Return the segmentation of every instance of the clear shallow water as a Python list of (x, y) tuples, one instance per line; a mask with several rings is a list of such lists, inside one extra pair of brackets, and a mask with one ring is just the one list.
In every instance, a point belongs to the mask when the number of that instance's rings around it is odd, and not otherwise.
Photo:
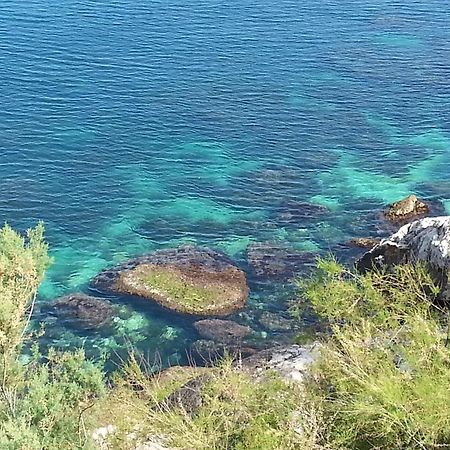
[[(0, 6), (0, 219), (22, 229), (44, 219), (54, 261), (39, 295), (41, 305), (67, 292), (86, 290), (89, 280), (101, 270), (131, 256), (189, 241), (220, 249), (245, 265), (245, 250), (251, 242), (275, 241), (304, 251), (325, 252), (351, 237), (377, 233), (372, 213), (385, 204), (413, 192), (429, 199), (441, 200), (450, 211), (450, 1), (392, 1), (247, 1), (184, 0), (143, 2), (134, 1), (4, 0)], [(60, 327), (43, 314), (35, 318), (47, 320), (48, 342), (60, 346), (84, 344), (89, 351), (120, 351), (127, 341), (152, 355), (158, 350), (163, 360), (182, 358), (185, 346), (195, 337), (188, 323), (143, 305), (115, 299), (124, 309), (113, 331), (92, 335)], [(332, 212), (318, 219), (283, 220), (287, 203), (292, 200), (327, 206)], [(277, 288), (253, 286), (252, 309), (286, 308)]]

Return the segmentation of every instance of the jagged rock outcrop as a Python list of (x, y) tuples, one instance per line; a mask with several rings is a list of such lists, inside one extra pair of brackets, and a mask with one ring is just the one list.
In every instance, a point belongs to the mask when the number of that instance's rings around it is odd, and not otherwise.
[(261, 351), (244, 359), (238, 363), (243, 369), (249, 372), (257, 378), (262, 376), (269, 371), (275, 371), (284, 379), (288, 381), (302, 382), (308, 372), (309, 366), (319, 358), (320, 344), (316, 342), (311, 344), (302, 346), (298, 345), (282, 346), (276, 347)]
[(371, 250), (364, 254), (356, 264), (357, 269), (363, 272), (375, 267), (390, 266), (403, 263), (421, 261), (428, 265), (435, 281), (441, 289), (440, 299), (446, 301), (450, 300), (449, 274), (450, 264), (450, 215), (440, 217), (428, 217), (417, 220), (401, 227), (398, 231), (388, 238), (383, 240)]
[(357, 268), (362, 271), (369, 270), (374, 267), (379, 267), (385, 265), (389, 266), (401, 263), (422, 261), (428, 264), (433, 268), (439, 270), (445, 275), (450, 267), (450, 216), (443, 216), (441, 217), (433, 217), (420, 219), (403, 226), (395, 233), (388, 238), (383, 240), (377, 245), (365, 254), (357, 263)]
[(104, 291), (132, 295), (151, 300), (170, 310), (186, 314), (202, 316), (226, 316), (243, 307), (248, 296), (249, 290), (247, 285), (245, 273), (234, 265), (226, 255), (209, 249), (190, 246), (183, 246), (178, 248), (158, 251), (151, 254), (130, 260), (119, 266), (101, 272), (91, 283), (94, 288)]

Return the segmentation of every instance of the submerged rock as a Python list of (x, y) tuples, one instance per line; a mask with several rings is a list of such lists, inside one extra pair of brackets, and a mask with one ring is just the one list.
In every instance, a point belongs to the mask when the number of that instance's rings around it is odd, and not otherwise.
[(92, 286), (101, 290), (123, 294), (127, 294), (149, 299), (170, 310), (186, 314), (205, 316), (226, 316), (243, 307), (248, 296), (249, 291), (246, 281), (245, 273), (236, 267), (228, 257), (223, 254), (208, 249), (191, 246), (183, 246), (175, 249), (163, 250), (131, 260), (117, 267), (103, 271), (92, 281)]
[(429, 206), (424, 202), (420, 200), (414, 195), (411, 195), (407, 197), (390, 205), (384, 213), (385, 218), (393, 222), (398, 223), (404, 222), (424, 215), (428, 214), (430, 210)]
[(252, 333), (251, 328), (229, 320), (211, 319), (206, 319), (195, 322), (194, 326), (202, 338), (224, 344), (239, 344), (244, 338)]
[(99, 329), (112, 324), (113, 319), (116, 315), (117, 311), (115, 307), (108, 301), (104, 299), (91, 296), (81, 293), (74, 293), (58, 298), (50, 305), (49, 313), (55, 316), (62, 321), (78, 328), (89, 329)]
[(255, 243), (250, 245), (247, 250), (247, 261), (254, 275), (258, 278), (281, 279), (285, 279), (289, 278), (295, 274), (304, 271), (306, 268), (314, 266), (316, 255), (310, 252), (300, 251), (291, 248), (285, 247), (275, 243), (267, 242), (263, 243)]
[(328, 208), (321, 205), (293, 200), (287, 200), (282, 202), (278, 208), (280, 212), (277, 216), (277, 222), (284, 224), (297, 223), (304, 223), (304, 221), (313, 219), (316, 220), (322, 217), (329, 212)]
[(264, 311), (259, 318), (259, 323), (265, 328), (270, 331), (292, 331), (295, 327), (295, 321), (281, 316), (278, 314), (272, 313), (268, 311)]

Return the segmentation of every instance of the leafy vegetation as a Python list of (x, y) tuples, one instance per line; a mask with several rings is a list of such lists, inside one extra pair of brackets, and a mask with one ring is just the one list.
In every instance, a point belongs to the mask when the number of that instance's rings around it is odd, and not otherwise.
[[(0, 231), (0, 448), (15, 450), (70, 449), (133, 449), (149, 439), (177, 449), (284, 450), (354, 450), (376, 449), (409, 450), (450, 448), (450, 360), (448, 312), (437, 307), (433, 301), (438, 291), (425, 267), (406, 265), (388, 271), (359, 274), (344, 268), (333, 259), (319, 260), (316, 276), (299, 283), (303, 299), (310, 303), (330, 330), (320, 346), (320, 356), (305, 384), (289, 384), (274, 374), (268, 373), (258, 377), (239, 368), (227, 357), (215, 368), (177, 367), (157, 374), (134, 355), (107, 383), (100, 366), (85, 358), (83, 351), (61, 353), (51, 350), (43, 356), (35, 345), (31, 357), (24, 358), (23, 343), (35, 337), (28, 330), (37, 288), (50, 262), (41, 224), (22, 237), (6, 225)], [(109, 435), (94, 439), (93, 430), (109, 426)], [(164, 279), (167, 289), (176, 289), (178, 280)], [(171, 397), (187, 391), (186, 398)], [(194, 384), (186, 390), (186, 382)]]
[(23, 238), (6, 224), (0, 231), (0, 449), (24, 449), (29, 450), (82, 448), (87, 440), (82, 412), (89, 405), (93, 398), (102, 394), (105, 388), (102, 372), (96, 365), (86, 360), (82, 351), (71, 353), (58, 353), (51, 350), (44, 358), (35, 347), (30, 361), (24, 362), (21, 353), (24, 340), (34, 338), (27, 331), (36, 296), (36, 291), (50, 262), (47, 251), (47, 246), (43, 238), (44, 227), (40, 224), (34, 229), (30, 229)]
[(438, 290), (424, 266), (402, 265), (388, 272), (373, 272), (361, 275), (347, 270), (332, 259), (319, 261), (319, 273), (310, 281), (301, 283), (305, 294), (320, 315), (330, 323), (332, 333), (322, 347), (321, 357), (313, 371), (314, 381), (309, 386), (316, 410), (322, 411), (322, 426), (320, 444), (335, 449), (419, 449), (450, 448), (450, 350), (448, 343), (446, 313), (437, 309), (432, 300)]
[[(160, 436), (170, 448), (203, 450), (218, 449), (254, 450), (309, 449), (308, 436), (300, 430), (296, 412), (302, 407), (304, 397), (300, 385), (290, 386), (273, 374), (258, 382), (249, 374), (233, 366), (231, 359), (225, 359), (220, 365), (212, 369), (187, 367), (172, 369), (157, 377), (148, 377), (139, 364), (132, 363), (126, 367), (126, 377), (122, 376), (117, 379), (116, 386), (96, 407), (97, 420), (102, 422), (106, 410), (111, 421), (110, 411), (115, 411), (114, 422), (117, 427), (113, 440), (117, 448), (134, 448), (135, 443), (127, 441), (127, 434), (131, 428), (140, 436)], [(193, 411), (183, 403), (167, 408), (164, 401), (168, 394), (181, 387), (186, 381), (202, 377), (206, 371), (207, 377), (197, 395), (201, 399), (198, 403), (190, 398), (188, 400), (196, 405)]]

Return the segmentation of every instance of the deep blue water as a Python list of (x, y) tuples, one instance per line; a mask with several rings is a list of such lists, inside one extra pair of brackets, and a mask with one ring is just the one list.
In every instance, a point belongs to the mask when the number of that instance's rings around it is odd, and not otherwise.
[[(86, 290), (88, 281), (105, 267), (145, 252), (189, 241), (221, 249), (243, 264), (249, 243), (273, 241), (302, 251), (326, 252), (351, 237), (378, 233), (372, 215), (386, 204), (410, 193), (442, 202), (450, 213), (450, 2), (446, 0), (352, 0), (280, 1), (157, 0), (150, 2), (131, 0), (2, 0), (0, 10), (0, 219), (22, 230), (44, 219), (54, 261), (39, 295), (41, 305), (67, 292)], [(120, 351), (125, 340), (152, 355), (158, 350), (164, 358), (178, 359), (193, 336), (189, 326), (144, 306), (131, 303), (111, 334), (87, 336), (47, 321), (48, 341), (57, 346), (84, 344), (88, 350)], [(295, 201), (327, 206), (331, 212), (317, 219), (283, 220), (288, 203)], [(286, 307), (269, 286), (252, 291), (251, 308)]]

